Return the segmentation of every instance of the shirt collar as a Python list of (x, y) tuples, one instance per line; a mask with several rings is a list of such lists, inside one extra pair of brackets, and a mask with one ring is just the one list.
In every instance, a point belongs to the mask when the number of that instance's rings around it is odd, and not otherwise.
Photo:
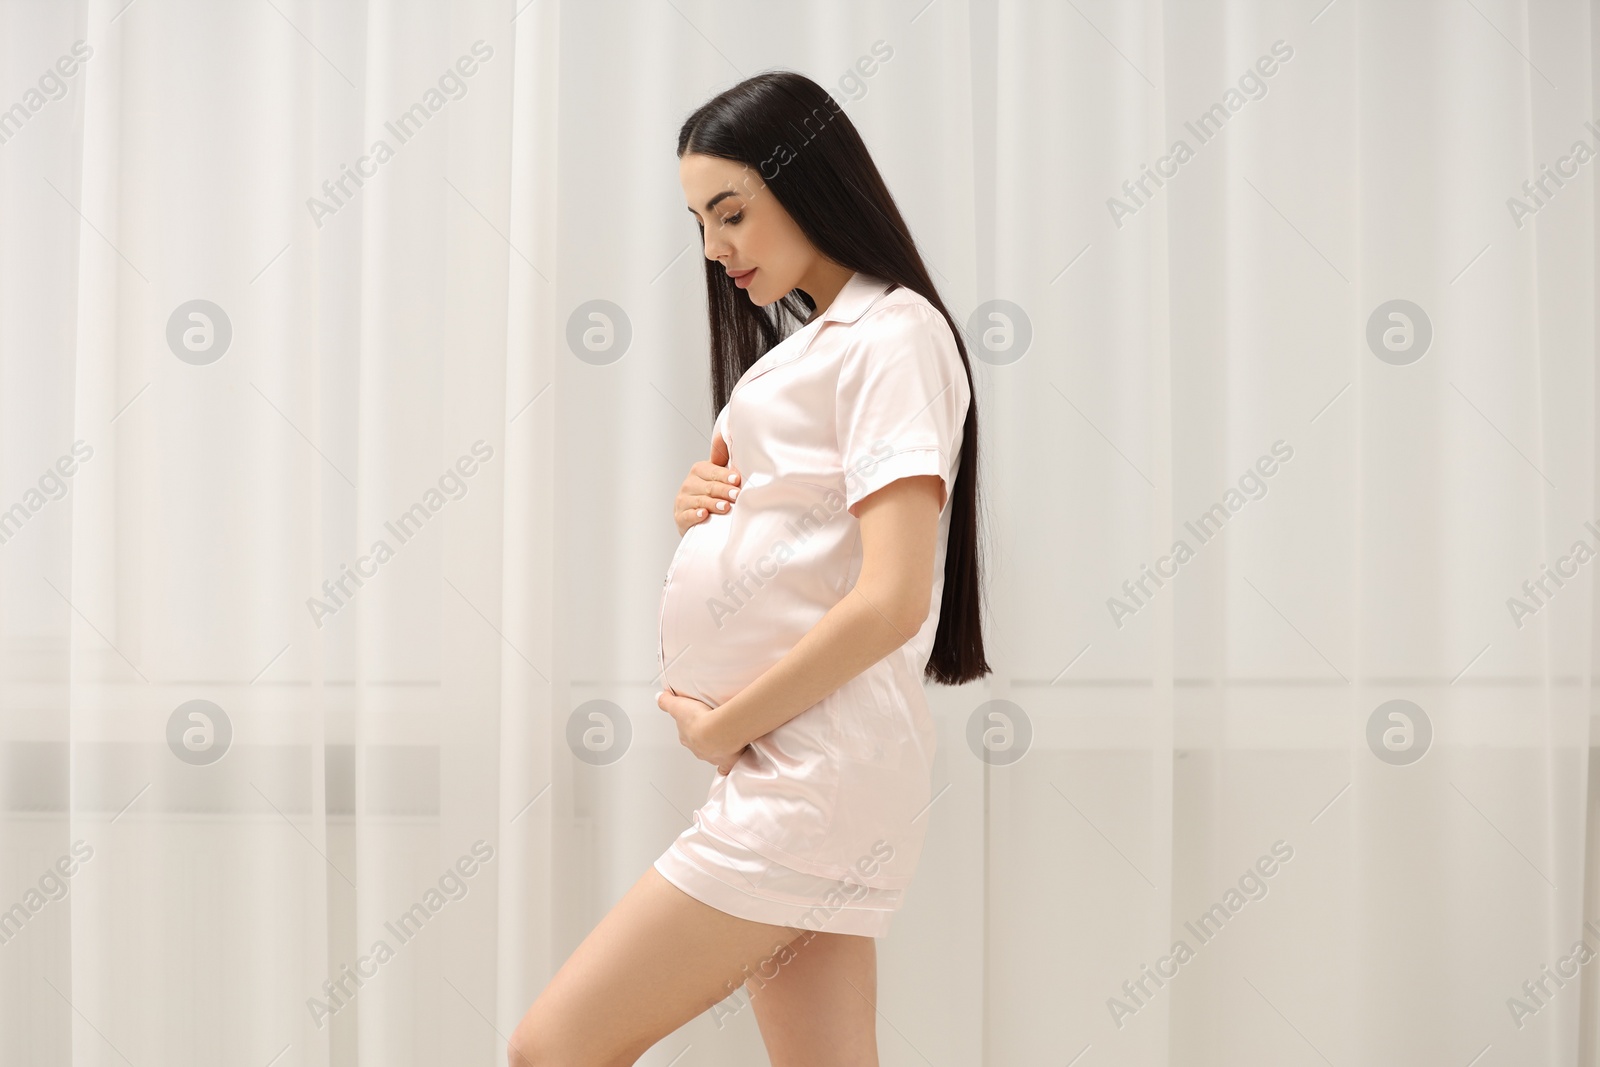
[[(889, 290), (891, 282), (857, 271), (849, 278), (820, 320), (814, 320), (801, 329), (830, 322), (851, 324), (860, 317)], [(792, 350), (780, 359), (772, 358), (776, 347), (758, 359), (737, 381), (730, 392), (730, 400), (746, 384), (776, 368), (794, 362), (805, 355), (816, 335), (817, 331), (802, 339), (797, 337), (797, 332), (789, 336), (804, 343), (790, 346)]]
[(822, 316), (822, 322), (853, 323), (887, 291), (892, 283), (857, 270), (846, 282)]

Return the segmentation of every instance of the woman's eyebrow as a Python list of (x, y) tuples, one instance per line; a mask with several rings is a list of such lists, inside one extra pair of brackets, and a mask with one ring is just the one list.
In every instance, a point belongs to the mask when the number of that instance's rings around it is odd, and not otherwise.
[[(732, 190), (726, 190), (719, 193), (707, 202), (705, 206), (708, 211), (714, 208), (719, 202), (728, 197), (738, 195), (736, 191)], [(693, 215), (698, 215), (691, 206), (685, 208)]]

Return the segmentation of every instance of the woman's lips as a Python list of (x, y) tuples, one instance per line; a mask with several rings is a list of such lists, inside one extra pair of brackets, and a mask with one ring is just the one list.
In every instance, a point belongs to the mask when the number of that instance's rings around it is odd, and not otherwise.
[(748, 288), (751, 280), (757, 268), (752, 268), (743, 273), (729, 272), (736, 285), (742, 288)]

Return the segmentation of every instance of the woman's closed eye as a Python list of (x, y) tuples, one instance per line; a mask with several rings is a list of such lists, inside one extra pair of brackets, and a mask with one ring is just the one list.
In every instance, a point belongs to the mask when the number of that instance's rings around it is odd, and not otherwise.
[[(741, 222), (744, 216), (742, 211), (719, 219), (719, 223), (726, 225), (736, 225)], [(705, 227), (703, 222), (696, 216), (695, 221), (699, 232), (703, 235)]]

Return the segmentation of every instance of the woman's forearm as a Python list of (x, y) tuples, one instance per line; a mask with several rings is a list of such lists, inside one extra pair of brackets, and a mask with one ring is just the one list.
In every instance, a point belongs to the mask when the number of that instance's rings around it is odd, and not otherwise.
[(914, 636), (926, 615), (928, 600), (925, 591), (920, 601), (900, 583), (874, 588), (859, 584), (824, 615), (782, 658), (744, 689), (712, 711), (710, 731), (732, 751), (772, 731), (811, 707)]

